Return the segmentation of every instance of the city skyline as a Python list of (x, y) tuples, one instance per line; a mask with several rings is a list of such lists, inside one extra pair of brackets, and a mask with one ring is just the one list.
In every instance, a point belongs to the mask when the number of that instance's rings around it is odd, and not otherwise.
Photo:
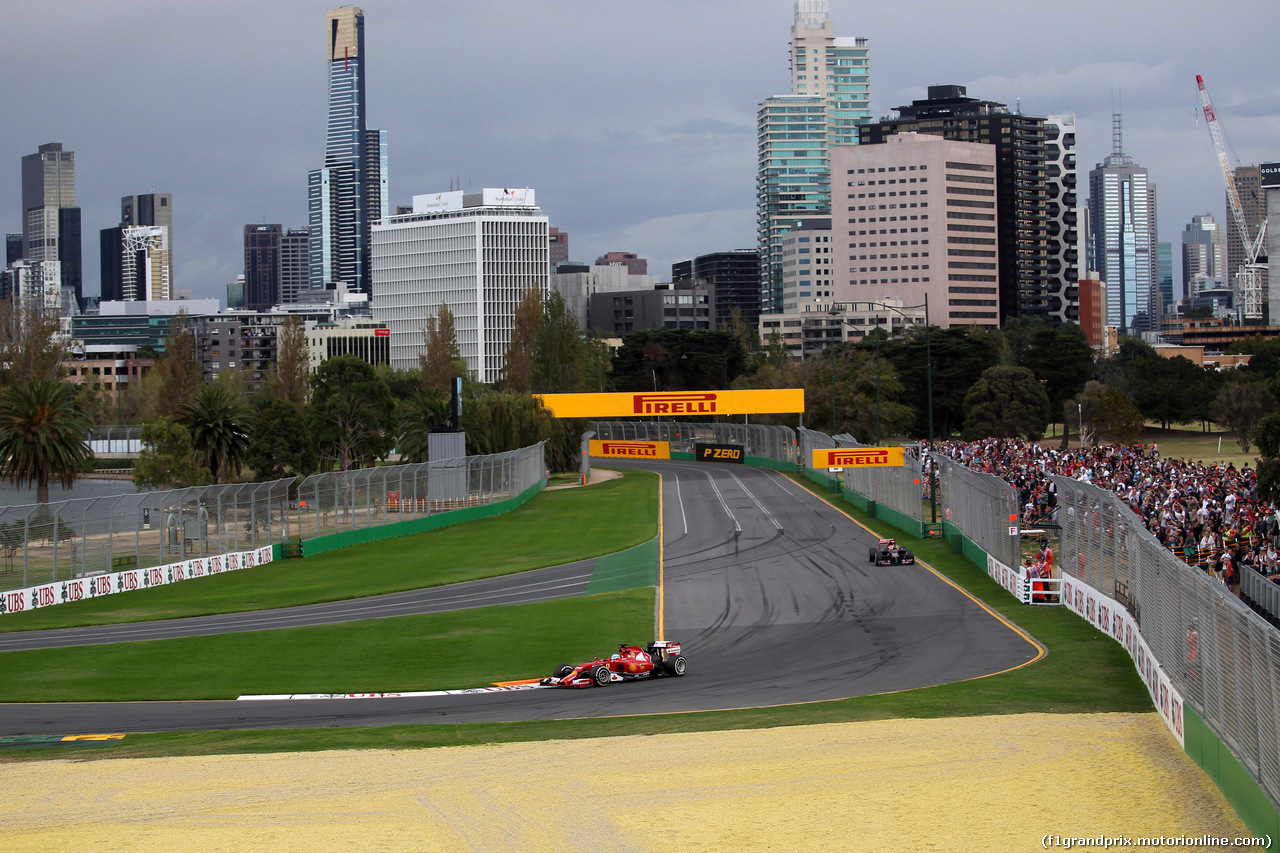
[[(365, 6), (369, 112), (390, 137), (390, 205), (408, 204), (413, 194), (508, 184), (538, 187), (540, 205), (554, 226), (570, 234), (573, 260), (587, 261), (610, 250), (637, 252), (665, 279), (675, 260), (755, 246), (755, 120), (758, 103), (791, 87), (787, 51), (794, 0), (709, 1), (695, 6), (659, 0), (642, 6), (577, 2), (512, 7), (483, 1), (458, 7), (395, 2)], [(234, 7), (199, 3), (160, 15), (122, 16), (93, 4), (56, 0), (49, 5), (65, 25), (46, 33), (47, 14), (20, 7), (11, 18), (16, 48), (3, 59), (17, 80), (32, 66), (45, 71), (11, 95), (11, 109), (24, 118), (0, 130), (6, 166), (0, 165), (0, 192), (17, 211), (21, 157), (52, 141), (77, 152), (77, 198), (88, 235), (116, 224), (120, 196), (155, 189), (171, 192), (184, 212), (173, 239), (182, 245), (173, 285), (198, 297), (224, 297), (226, 284), (242, 272), (244, 225), (261, 221), (296, 228), (307, 222), (305, 174), (322, 159), (328, 87), (316, 45), (326, 6), (291, 2), (255, 7), (250, 28)], [(1214, 16), (1233, 23), (1231, 49), (1206, 47), (1202, 34), (1162, 3), (1078, 4), (1048, 32), (1023, 3), (975, 2), (958, 21), (943, 3), (921, 2), (882, 8), (831, 0), (830, 15), (839, 33), (867, 38), (874, 54), (870, 98), (875, 118), (925, 95), (928, 84), (964, 84), (971, 96), (1001, 102), (1035, 115), (1076, 114), (1079, 174), (1084, 175), (1109, 154), (1111, 112), (1123, 112), (1126, 151), (1147, 167), (1160, 188), (1159, 217), (1165, 242), (1200, 212), (1228, 222), (1210, 137), (1198, 115), (1194, 75), (1202, 72), (1242, 165), (1280, 160), (1278, 64), (1265, 39), (1280, 21), (1274, 4), (1241, 0), (1214, 8)], [(137, 42), (155, 50), (164, 73), (146, 77), (145, 87), (106, 73), (119, 46)], [(440, 37), (423, 46), (423, 33), (485, 32), (481, 52), (467, 41)], [(85, 251), (84, 292), (98, 293), (97, 252)], [(21, 229), (14, 213), (0, 222), (8, 234)], [(707, 38), (732, 23), (732, 39)], [(1013, 22), (1031, 17), (1024, 33)], [(141, 119), (148, 133), (130, 132)]]

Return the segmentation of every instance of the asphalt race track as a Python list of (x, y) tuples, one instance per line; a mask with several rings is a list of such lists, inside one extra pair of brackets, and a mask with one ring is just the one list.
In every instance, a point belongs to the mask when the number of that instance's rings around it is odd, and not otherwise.
[[(689, 675), (586, 689), (542, 689), (472, 695), (355, 699), (35, 704), (0, 704), (0, 735), (30, 735), (206, 729), (287, 728), (478, 722), (663, 713), (775, 705), (849, 697), (944, 683), (1006, 670), (1036, 658), (1040, 649), (922, 566), (874, 567), (866, 555), (875, 538), (847, 517), (775, 471), (732, 464), (667, 462), (638, 466), (663, 473), (665, 579), (660, 611), (666, 638), (683, 642)], [(533, 601), (584, 593), (592, 561), (433, 590), (283, 610), (171, 622), (0, 637), (0, 649), (145, 639), (324, 623), (506, 602)], [(618, 641), (644, 643), (649, 637), (618, 637)], [(547, 661), (547, 672), (564, 661)]]

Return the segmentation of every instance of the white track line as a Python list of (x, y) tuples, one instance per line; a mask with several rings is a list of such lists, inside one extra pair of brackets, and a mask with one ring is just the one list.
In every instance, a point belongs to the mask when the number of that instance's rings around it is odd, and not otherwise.
[(783, 530), (782, 526), (763, 503), (754, 494), (751, 490), (747, 488), (737, 476), (731, 473), (730, 476), (756, 505), (775, 527), (779, 531)]
[(395, 698), (410, 698), (437, 697), (455, 695), (469, 695), (539, 689), (552, 685), (530, 684), (523, 685), (495, 686), (483, 688), (389, 693), (311, 694), (277, 694), (243, 695), (238, 697), (238, 701), (269, 701), (292, 700)]
[(741, 525), (729, 507), (719, 488), (710, 472), (706, 472), (706, 476), (722, 507), (734, 525), (735, 533), (741, 534)]

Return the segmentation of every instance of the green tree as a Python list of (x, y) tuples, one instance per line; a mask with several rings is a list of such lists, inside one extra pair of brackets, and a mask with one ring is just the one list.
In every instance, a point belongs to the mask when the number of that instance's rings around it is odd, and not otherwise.
[(203, 371), (197, 355), (194, 333), (188, 325), (185, 313), (181, 313), (170, 320), (165, 346), (165, 351), (150, 374), (153, 381), (147, 385), (156, 395), (151, 411), (157, 414), (171, 414), (203, 386)]
[(543, 301), (542, 316), (534, 341), (531, 387), (535, 393), (568, 393), (584, 390), (587, 352), (584, 343), (584, 336), (576, 316), (559, 292), (552, 290)]
[(1124, 392), (1118, 388), (1105, 388), (1097, 397), (1094, 421), (1097, 433), (1114, 443), (1128, 445), (1136, 442), (1145, 426), (1145, 421), (1141, 413)]
[[(435, 388), (426, 388), (419, 386), (408, 399), (402, 399), (398, 407), (399, 430), (399, 449), (402, 463), (419, 463), (429, 461), (429, 436), (432, 430), (447, 423), (451, 413), (451, 399)], [(463, 407), (464, 415), (471, 408), (469, 404)]]
[(272, 401), (259, 411), (254, 422), (253, 439), (246, 452), (245, 462), (253, 470), (257, 481), (277, 480), (289, 476), (305, 476), (315, 472), (320, 462), (304, 417), (292, 403), (283, 399)]
[(1049, 396), (1031, 370), (1023, 367), (997, 366), (987, 369), (967, 393), (964, 404), (966, 415), (962, 432), (964, 439), (969, 441), (987, 437), (1007, 438), (1022, 437), (1032, 441), (1039, 440), (1047, 426), (1050, 409)]
[(576, 470), (579, 464), (580, 431), (574, 421), (555, 419), (534, 395), (488, 391), (469, 401), (463, 412), (463, 423), (466, 433), (468, 455), (482, 455), (504, 452), (533, 445), (540, 441), (547, 441), (546, 456), (548, 467), (554, 471)]
[(532, 388), (537, 339), (543, 316), (543, 301), (541, 289), (535, 285), (530, 285), (525, 291), (514, 312), (511, 340), (505, 354), (505, 362), (501, 386), (504, 391), (528, 393)]
[(746, 370), (747, 355), (739, 336), (728, 330), (684, 330), (663, 328), (646, 330), (624, 337), (622, 346), (615, 353), (613, 363), (614, 383), (619, 390), (633, 391), (652, 390), (656, 383), (658, 390), (711, 390), (731, 387), (735, 379)]
[(39, 379), (60, 379), (63, 374), (62, 363), (69, 356), (66, 344), (59, 334), (60, 328), (58, 317), (52, 317), (34, 303), (19, 304), (7, 299), (0, 301), (0, 378), (6, 383), (24, 383)]
[(435, 316), (428, 317), (423, 331), (424, 339), (424, 352), (418, 357), (423, 384), (450, 395), (452, 379), (467, 376), (466, 362), (461, 356), (456, 334), (455, 318), (446, 304), (442, 304)]
[(394, 445), (394, 402), (386, 383), (379, 379), (372, 366), (353, 356), (342, 356), (325, 360), (311, 379), (311, 401), (305, 412), (306, 422), (323, 459), (338, 465), (339, 470), (347, 470), (354, 466), (368, 464), (385, 457)]
[[(1064, 403), (1079, 394), (1093, 373), (1094, 353), (1080, 327), (1073, 323), (1066, 323), (1054, 329), (1036, 328), (1014, 363), (1032, 370), (1037, 379), (1043, 380), (1052, 414), (1064, 411)], [(1064, 443), (1067, 437), (1064, 429)]]
[(71, 488), (77, 474), (91, 468), (92, 453), (86, 443), (90, 424), (76, 404), (76, 393), (73, 387), (53, 379), (33, 379), (10, 385), (0, 392), (0, 473), (15, 486), (36, 485), (38, 503), (49, 503), (49, 481), (56, 480), (66, 489)]
[(276, 397), (293, 405), (301, 412), (309, 397), (310, 353), (306, 331), (300, 319), (290, 315), (279, 328), (277, 340), (277, 356), (274, 391)]
[(1272, 502), (1280, 500), (1280, 414), (1272, 413), (1263, 416), (1253, 430), (1252, 437), (1258, 446), (1261, 458), (1257, 471), (1258, 490), (1260, 499), (1265, 502)]
[[(892, 361), (904, 386), (903, 400), (918, 413), (914, 430), (919, 436), (927, 433), (927, 414), (929, 401), (926, 365), (932, 363), (933, 410), (936, 434), (940, 437), (950, 436), (964, 419), (964, 401), (969, 389), (978, 381), (983, 371), (999, 363), (999, 341), (995, 336), (977, 333), (966, 327), (934, 328), (930, 330), (928, 347), (923, 329), (913, 327), (902, 341), (893, 340), (882, 346), (882, 355)], [(931, 354), (931, 360), (926, 357), (927, 349)]]
[(1213, 420), (1236, 433), (1236, 440), (1243, 453), (1248, 453), (1251, 445), (1251, 434), (1264, 416), (1276, 411), (1276, 400), (1260, 382), (1230, 382), (1220, 392), (1213, 408)]
[(208, 485), (213, 479), (208, 469), (202, 465), (192, 444), (190, 433), (180, 424), (168, 416), (161, 416), (143, 425), (141, 437), (142, 448), (134, 465), (134, 484), (141, 489), (164, 489)]
[(247, 407), (223, 388), (215, 385), (205, 387), (180, 406), (177, 411), (177, 420), (190, 434), (193, 446), (199, 455), (201, 463), (209, 470), (214, 483), (222, 482), (220, 478), (234, 476), (244, 464), (249, 443), (249, 412)]

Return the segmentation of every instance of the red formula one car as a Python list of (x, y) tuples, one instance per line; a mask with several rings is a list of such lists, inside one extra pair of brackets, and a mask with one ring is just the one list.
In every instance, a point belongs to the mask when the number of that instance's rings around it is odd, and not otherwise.
[(553, 675), (540, 681), (544, 686), (578, 687), (606, 686), (612, 682), (630, 681), (665, 676), (683, 676), (686, 671), (686, 660), (681, 654), (681, 643), (673, 641), (655, 641), (645, 647), (620, 645), (619, 650), (608, 659), (600, 658), (574, 666), (568, 664), (557, 667)]
[(869, 558), (871, 562), (877, 565), (906, 565), (915, 563), (914, 552), (905, 548), (897, 547), (895, 539), (880, 539), (877, 546), (870, 549)]

